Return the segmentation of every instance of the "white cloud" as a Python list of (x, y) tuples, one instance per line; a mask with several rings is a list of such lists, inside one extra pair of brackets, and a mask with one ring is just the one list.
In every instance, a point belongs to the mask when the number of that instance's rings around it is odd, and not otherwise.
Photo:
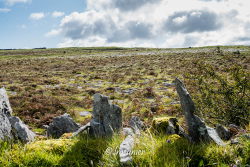
[(12, 5), (19, 3), (27, 3), (32, 1), (30, 0), (5, 0), (5, 2), (6, 4), (11, 6)]
[(45, 17), (45, 14), (41, 12), (39, 13), (31, 13), (30, 15), (30, 19), (35, 20), (39, 20)]
[(60, 25), (45, 35), (50, 37), (58, 35), (63, 36), (64, 40), (58, 45), (59, 47), (68, 46), (128, 46), (133, 47), (138, 46), (161, 47), (176, 47), (193, 46), (212, 45), (235, 44), (239, 43), (250, 44), (250, 14), (249, 10), (250, 2), (243, 0), (191, 0), (187, 1), (179, 0), (139, 0), (135, 2), (135, 0), (87, 0), (87, 10), (82, 12), (74, 12), (62, 18)]
[(52, 29), (51, 31), (45, 34), (45, 37), (51, 37), (56, 36), (61, 33), (61, 32), (60, 28), (59, 30), (56, 29)]
[(7, 8), (0, 8), (0, 13), (7, 13), (11, 11), (11, 9)]
[(55, 11), (52, 13), (52, 17), (54, 17), (55, 18), (64, 16), (64, 12)]

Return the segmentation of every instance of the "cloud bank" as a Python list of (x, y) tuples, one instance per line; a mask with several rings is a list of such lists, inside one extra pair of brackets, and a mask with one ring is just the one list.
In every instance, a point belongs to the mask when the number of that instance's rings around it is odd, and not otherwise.
[(61, 36), (65, 39), (59, 43), (57, 47), (76, 46), (109, 46), (146, 47), (183, 47), (192, 46), (215, 45), (242, 44), (250, 44), (250, 13), (248, 10), (249, 2), (242, 0), (191, 0), (187, 1), (175, 0), (87, 0), (87, 7), (85, 11), (81, 12), (74, 12), (63, 17), (59, 25), (46, 34), (47, 37)]
[(11, 6), (16, 4), (19, 3), (27, 3), (32, 1), (30, 0), (5, 0), (5, 2), (6, 4)]

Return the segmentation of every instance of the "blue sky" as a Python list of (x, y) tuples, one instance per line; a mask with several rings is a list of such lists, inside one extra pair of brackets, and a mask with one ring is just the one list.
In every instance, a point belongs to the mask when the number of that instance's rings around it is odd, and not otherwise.
[[(60, 19), (64, 16), (54, 18), (52, 15), (54, 11), (62, 12), (66, 15), (75, 12), (82, 12), (85, 8), (85, 1), (81, 0), (36, 0), (24, 2), (18, 2), (11, 4), (4, 0), (0, 0), (0, 9), (8, 9), (11, 11), (5, 12), (0, 12), (0, 48), (23, 48), (46, 47), (56, 47), (59, 42), (60, 42), (61, 38), (60, 36), (58, 37), (48, 39), (45, 34), (60, 23)], [(45, 14), (44, 18), (36, 20), (29, 17), (33, 13), (41, 13), (41, 12)]]
[(90, 46), (112, 46), (135, 47), (180, 47), (197, 46), (220, 45), (250, 45), (250, 13), (249, 11), (250, 1), (246, 0), (0, 0), (0, 48), (26, 48), (45, 47), (49, 48), (79, 46), (83, 47)]

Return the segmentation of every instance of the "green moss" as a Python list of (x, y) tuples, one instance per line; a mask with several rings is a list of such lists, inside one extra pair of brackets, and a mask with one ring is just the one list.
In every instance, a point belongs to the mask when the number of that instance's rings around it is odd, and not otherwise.
[(152, 123), (152, 127), (150, 128), (151, 132), (158, 134), (165, 134), (166, 132), (167, 127), (168, 129), (169, 123), (168, 121), (172, 118), (174, 117), (157, 117), (159, 118), (154, 118)]

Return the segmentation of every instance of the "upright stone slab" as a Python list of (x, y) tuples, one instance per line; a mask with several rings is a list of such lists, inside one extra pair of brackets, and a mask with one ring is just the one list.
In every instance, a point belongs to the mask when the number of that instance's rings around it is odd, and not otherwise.
[(11, 116), (12, 114), (12, 108), (11, 108), (7, 93), (5, 89), (6, 88), (0, 88), (0, 111), (1, 109), (3, 113), (7, 116)]
[(93, 118), (92, 119), (90, 122), (90, 129), (89, 131), (90, 135), (97, 137), (105, 137), (112, 136), (114, 132), (119, 132), (122, 126), (122, 112), (120, 107), (116, 105), (112, 104), (109, 103), (109, 98), (100, 94), (95, 94), (94, 97), (94, 105), (92, 115)]
[(203, 141), (207, 142), (211, 140), (215, 141), (218, 145), (224, 145), (223, 141), (220, 138), (217, 133), (213, 128), (207, 127), (203, 121), (199, 117), (194, 114), (195, 110), (195, 107), (194, 102), (193, 102), (189, 93), (182, 82), (177, 77), (175, 81), (176, 85), (176, 89), (178, 94), (180, 98), (182, 108), (184, 112), (185, 117), (188, 127), (188, 132), (193, 142), (198, 142)]
[(8, 140), (13, 139), (13, 136), (11, 132), (12, 128), (8, 118), (9, 114), (10, 116), (12, 112), (12, 110), (10, 106), (7, 94), (5, 89), (4, 88), (0, 88), (0, 140)]

